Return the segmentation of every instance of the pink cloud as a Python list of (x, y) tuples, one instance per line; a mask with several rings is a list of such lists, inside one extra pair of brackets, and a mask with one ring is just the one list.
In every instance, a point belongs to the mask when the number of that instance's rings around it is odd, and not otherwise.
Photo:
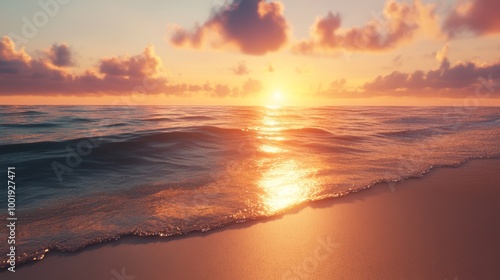
[(283, 5), (277, 2), (267, 2), (264, 0), (233, 0), (231, 3), (217, 11), (204, 24), (195, 26), (194, 31), (188, 31), (182, 28), (177, 28), (171, 38), (171, 43), (178, 47), (187, 46), (199, 48), (210, 40), (211, 35), (219, 36), (218, 41), (211, 41), (211, 46), (215, 48), (223, 48), (228, 45), (236, 47), (242, 53), (254, 55), (263, 55), (269, 52), (277, 51), (284, 46), (288, 39), (288, 32), (289, 26), (283, 15)]
[(25, 53), (24, 49), (17, 51), (15, 49), (15, 45), (8, 37), (4, 36), (0, 41), (0, 74), (4, 75), (9, 74), (16, 74), (24, 70), (28, 69), (31, 60), (30, 56)]
[(24, 49), (17, 51), (13, 42), (8, 37), (4, 36), (0, 41), (0, 77), (5, 79), (2, 89), (16, 83), (16, 82), (24, 79), (43, 80), (49, 80), (60, 81), (72, 78), (69, 73), (54, 66), (50, 60), (48, 61), (44, 59), (34, 59), (25, 53)]
[(204, 95), (219, 97), (242, 97), (256, 93), (259, 89), (260, 82), (250, 79), (239, 88), (231, 88), (227, 85), (219, 84), (212, 86), (208, 84), (201, 85), (184, 83), (178, 84), (171, 83), (161, 76), (162, 62), (160, 57), (156, 55), (153, 46), (147, 46), (141, 54), (133, 56), (118, 56), (100, 59), (96, 69), (86, 69), (83, 74), (73, 74), (63, 65), (69, 65), (72, 60), (71, 52), (61, 54), (58, 50), (68, 48), (65, 44), (52, 46), (49, 50), (44, 53), (42, 58), (34, 58), (27, 54), (24, 49), (16, 50), (15, 45), (9, 37), (5, 36), (0, 41), (0, 95), (63, 95), (68, 96), (109, 94), (114, 95), (127, 95), (138, 92), (138, 88), (147, 88), (143, 93), (152, 94), (161, 94), (181, 96)]
[(355, 27), (347, 29), (341, 29), (342, 20), (340, 15), (329, 12), (326, 17), (319, 18), (311, 28), (311, 38), (303, 41), (294, 46), (294, 52), (303, 54), (326, 53), (342, 49), (352, 51), (382, 51), (394, 48), (406, 41), (412, 40), (417, 32), (422, 29), (432, 29), (437, 25), (434, 10), (434, 6), (429, 4), (424, 4), (419, 0), (415, 0), (411, 4), (399, 3), (392, 1), (386, 2), (383, 12), (383, 16), (373, 20), (360, 27)]
[[(136, 87), (143, 84), (144, 78), (159, 85), (156, 90), (161, 90), (161, 85), (165, 83), (165, 79), (156, 77), (157, 67), (161, 62), (159, 58), (155, 56), (153, 48), (148, 46), (142, 55), (129, 58), (113, 58), (111, 64), (109, 59), (103, 59), (100, 63), (100, 68), (98, 72), (90, 69), (86, 70), (84, 74), (78, 75), (73, 74), (63, 66), (70, 66), (73, 60), (67, 44), (54, 45), (46, 52), (42, 58), (34, 58), (25, 53), (24, 50), (16, 50), (14, 44), (9, 37), (4, 36), (0, 42), (0, 94), (15, 94), (74, 95), (90, 93), (112, 93), (117, 94), (125, 92), (130, 93)], [(110, 75), (106, 66), (111, 65), (128, 70), (122, 75)]]
[(460, 33), (469, 31), (479, 35), (491, 34), (500, 32), (500, 19), (499, 15), (500, 7), (500, 1), (496, 0), (471, 0), (467, 1), (462, 1), (445, 20), (443, 27), (450, 37), (453, 37)]
[(261, 82), (255, 79), (250, 78), (245, 81), (241, 87), (235, 87), (231, 88), (230, 86), (221, 84), (217, 84), (213, 86), (209, 85), (210, 84), (205, 85), (206, 94), (207, 96), (219, 98), (232, 97), (242, 98), (251, 96), (255, 96), (263, 90), (263, 86)]
[(129, 56), (105, 58), (101, 59), (99, 64), (99, 72), (107, 76), (124, 77), (136, 77), (141, 78), (158, 74), (158, 73), (161, 68), (161, 59), (155, 54), (154, 47), (151, 45), (144, 50), (142, 54), (130, 57)]
[(484, 84), (484, 86), (499, 86), (495, 79), (500, 78), (496, 76), (500, 71), (500, 62), (489, 64), (477, 64), (472, 62), (458, 63), (452, 66), (447, 58), (442, 58), (439, 68), (425, 72), (420, 70), (412, 73), (404, 73), (396, 71), (384, 76), (380, 76), (364, 85), (365, 92), (370, 95), (424, 96), (447, 97), (462, 97), (470, 95), (474, 95), (478, 85)]
[(261, 92), (263, 89), (262, 83), (260, 81), (253, 79), (249, 78), (244, 84), (242, 88), (243, 90), (243, 94), (246, 95), (254, 95)]

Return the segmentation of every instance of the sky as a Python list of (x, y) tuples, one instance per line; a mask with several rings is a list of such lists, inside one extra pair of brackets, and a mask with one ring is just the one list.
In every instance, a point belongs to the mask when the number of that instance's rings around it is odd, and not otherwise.
[(286, 0), (276, 1), (254, 0), (189, 0), (179, 1), (85, 0), (5, 0), (0, 2), (0, 104), (137, 105), (307, 105), (419, 105), (500, 106), (500, 19), (497, 15), (500, 8), (500, 1), (486, 0), (441, 0), (437, 1), (405, 0), (336, 0)]

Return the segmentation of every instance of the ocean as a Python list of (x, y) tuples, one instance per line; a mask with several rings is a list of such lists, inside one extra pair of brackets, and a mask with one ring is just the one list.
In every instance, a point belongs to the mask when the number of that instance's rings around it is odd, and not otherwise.
[[(394, 182), (425, 175), (433, 167), (459, 165), (473, 159), (500, 157), (500, 108), (488, 107), (213, 107), (203, 106), (0, 106), (0, 166), (6, 180), (8, 167), (15, 167), (17, 232), (16, 251), (18, 263), (40, 260), (47, 251), (75, 251), (92, 244), (111, 241), (127, 235), (146, 236), (170, 236), (210, 230), (232, 224), (279, 215), (294, 207), (312, 201), (342, 196), (372, 187), (376, 183), (395, 191)], [(0, 242), (1, 266), (7, 267), (8, 242)], [(7, 219), (7, 204), (2, 202), (0, 218)], [(5, 187), (1, 200), (7, 202), (7, 192)]]

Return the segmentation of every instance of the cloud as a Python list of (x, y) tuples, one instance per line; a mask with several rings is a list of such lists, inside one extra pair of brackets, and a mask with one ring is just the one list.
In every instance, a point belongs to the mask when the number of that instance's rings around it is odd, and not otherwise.
[(232, 91), (228, 85), (225, 85), (217, 84), (214, 88), (209, 91), (209, 95), (212, 97), (214, 97), (223, 98), (231, 95), (232, 93)]
[(129, 56), (105, 58), (100, 60), (99, 72), (107, 76), (122, 77), (134, 77), (141, 78), (157, 74), (161, 68), (161, 59), (155, 53), (153, 45), (149, 45), (143, 52), (142, 54), (130, 57)]
[(56, 67), (49, 61), (42, 59), (34, 59), (25, 53), (24, 49), (17, 51), (13, 42), (5, 35), (0, 41), (0, 76), (3, 81), (0, 88), (2, 90), (11, 86), (20, 80), (28, 79), (44, 81), (46, 80), (51, 81), (59, 81), (67, 79), (70, 77), (69, 73)]
[(234, 98), (243, 98), (251, 96), (255, 96), (263, 90), (263, 86), (261, 82), (254, 79), (250, 78), (245, 81), (241, 87), (235, 87), (231, 88), (230, 86), (222, 84), (217, 84), (212, 87), (209, 83), (205, 87), (205, 93), (207, 96), (219, 98), (233, 97)]
[(167, 80), (156, 76), (161, 60), (154, 54), (154, 50), (151, 46), (145, 49), (144, 53), (135, 57), (105, 58), (100, 61), (98, 70), (88, 69), (82, 74), (77, 75), (70, 72), (66, 66), (72, 65), (71, 53), (66, 44), (54, 45), (42, 54), (42, 58), (35, 58), (25, 53), (24, 49), (16, 50), (13, 42), (9, 37), (5, 36), (0, 39), (0, 94), (11, 94), (68, 95), (93, 94), (101, 93), (116, 94), (130, 93), (137, 87), (143, 85), (145, 81), (156, 86), (154, 92), (160, 92)]
[(249, 69), (248, 68), (245, 63), (245, 62), (241, 61), (243, 62), (239, 62), (236, 67), (231, 68), (231, 72), (236, 75), (246, 75), (250, 73)]
[(60, 44), (62, 45), (53, 44), (45, 53), (50, 62), (54, 65), (60, 67), (69, 67), (74, 66), (74, 62), (72, 56), (72, 52), (69, 46), (65, 44)]
[(64, 65), (70, 65), (71, 56), (59, 55), (58, 49), (66, 49), (66, 44), (54, 45), (40, 58), (34, 58), (27, 54), (24, 49), (16, 50), (15, 45), (9, 37), (5, 36), (0, 39), (0, 95), (44, 95), (48, 96), (61, 95), (70, 96), (93, 95), (128, 95), (140, 93), (145, 94), (162, 94), (189, 97), (195, 95), (204, 95), (221, 98), (228, 97), (244, 97), (259, 93), (263, 87), (259, 80), (249, 79), (239, 87), (232, 87), (222, 84), (211, 85), (207, 83), (202, 85), (181, 83), (177, 84), (169, 82), (161, 76), (162, 66), (161, 58), (157, 56), (152, 45), (146, 47), (141, 54), (133, 56), (117, 56), (99, 59), (96, 69), (86, 69), (83, 74), (72, 74)]
[[(218, 10), (202, 25), (196, 25), (193, 31), (188, 31), (179, 27), (176, 28), (170, 40), (172, 44), (179, 47), (184, 46), (189, 46), (195, 48), (199, 48), (209, 41), (212, 48), (223, 48), (229, 46), (235, 47), (242, 53), (253, 55), (263, 55), (269, 52), (277, 51), (285, 45), (288, 39), (288, 33), (289, 25), (283, 15), (284, 6), (280, 3), (276, 2), (267, 2), (264, 0), (234, 0), (229, 3)], [(215, 40), (209, 36), (219, 36)]]
[(446, 31), (450, 37), (454, 37), (459, 34), (465, 32), (471, 32), (477, 35), (485, 35), (489, 34), (500, 33), (500, 18), (498, 15), (498, 11), (500, 11), (500, 1), (496, 0), (471, 0), (467, 1), (462, 1), (448, 16), (445, 20), (443, 26), (444, 31)]
[(445, 44), (442, 49), (436, 53), (435, 57), (437, 61), (442, 62), (447, 58), (449, 50), (449, 44)]
[(458, 63), (452, 66), (448, 59), (444, 57), (441, 62), (439, 68), (426, 72), (418, 70), (412, 73), (404, 73), (396, 71), (386, 76), (380, 76), (364, 85), (365, 92), (370, 95), (424, 96), (443, 97), (461, 97), (473, 95), (478, 85), (484, 84), (486, 80), (491, 86), (498, 82), (493, 81), (499, 77), (492, 76), (500, 74), (500, 62), (489, 64), (477, 64), (472, 62)]
[(347, 90), (346, 88), (347, 80), (345, 79), (337, 79), (330, 83), (328, 87), (324, 90), (321, 86), (318, 90), (316, 94), (320, 96), (338, 97), (341, 95), (345, 95)]
[(16, 74), (22, 71), (27, 69), (31, 59), (29, 55), (25, 53), (24, 49), (17, 51), (15, 49), (15, 45), (8, 37), (4, 36), (0, 41), (0, 74)]
[(410, 4), (404, 3), (400, 3), (390, 0), (385, 5), (382, 16), (378, 17), (361, 27), (355, 27), (347, 29), (341, 29), (342, 20), (340, 14), (336, 14), (329, 12), (326, 17), (318, 18), (311, 29), (311, 38), (300, 42), (293, 47), (294, 53), (304, 54), (327, 53), (334, 52), (340, 50), (357, 51), (361, 52), (366, 51), (382, 51), (392, 49), (404, 42), (413, 39), (419, 30), (425, 30), (435, 32), (437, 26), (435, 14), (435, 7), (431, 4), (424, 4), (419, 0), (415, 0)]
[(263, 89), (262, 83), (260, 81), (253, 79), (249, 78), (244, 84), (242, 88), (243, 88), (243, 94), (246, 95), (254, 95), (261, 92)]

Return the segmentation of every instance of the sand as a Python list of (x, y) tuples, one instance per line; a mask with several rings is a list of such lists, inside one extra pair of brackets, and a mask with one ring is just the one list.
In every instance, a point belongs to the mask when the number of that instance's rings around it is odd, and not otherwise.
[(380, 184), (371, 189), (352, 194), (345, 197), (317, 202), (295, 209), (280, 217), (263, 221), (235, 225), (205, 233), (196, 233), (185, 237), (165, 238), (143, 238), (129, 237), (118, 241), (90, 247), (75, 253), (49, 253), (42, 261), (17, 267), (17, 273), (1, 272), (0, 279), (110, 279), (114, 280), (169, 279), (445, 279), (453, 280), (476, 279), (500, 279), (500, 160), (474, 160), (460, 167), (434, 169), (422, 178), (406, 180), (391, 188), (386, 184)]

